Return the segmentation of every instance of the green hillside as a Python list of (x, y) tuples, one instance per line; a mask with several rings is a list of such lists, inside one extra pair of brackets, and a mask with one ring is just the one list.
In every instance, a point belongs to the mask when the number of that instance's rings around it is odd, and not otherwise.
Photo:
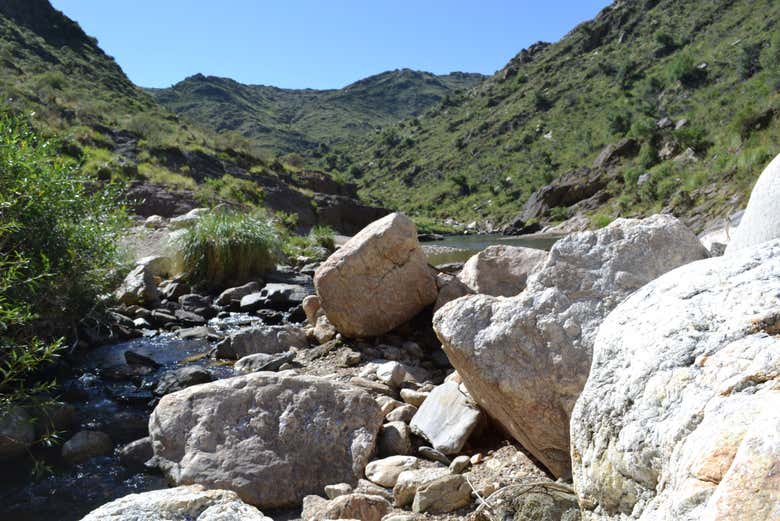
[(235, 131), (251, 141), (256, 150), (275, 154), (316, 152), (321, 143), (329, 145), (364, 136), (380, 127), (395, 123), (404, 118), (418, 114), (450, 95), (472, 86), (484, 78), (478, 74), (454, 73), (439, 76), (428, 73), (404, 69), (386, 72), (355, 82), (342, 89), (323, 90), (305, 89), (288, 89), (259, 85), (245, 85), (230, 79), (198, 74), (188, 78), (167, 89), (147, 89), (160, 103), (173, 111), (217, 132)]
[[(596, 224), (602, 224), (619, 215), (635, 215), (664, 209), (682, 216), (697, 229), (744, 203), (751, 184), (766, 163), (780, 151), (780, 128), (776, 116), (780, 107), (780, 2), (769, 0), (646, 0), (616, 2), (593, 19), (576, 27), (560, 41), (551, 45), (540, 43), (520, 52), (497, 74), (467, 92), (449, 98), (419, 117), (408, 119), (384, 131), (359, 148), (346, 150), (355, 164), (349, 171), (361, 185), (363, 197), (418, 215), (502, 224), (516, 217), (533, 192), (566, 174), (567, 183), (596, 183), (604, 188), (583, 206), (571, 208), (573, 198), (561, 197), (561, 206), (525, 212), (525, 219), (558, 222), (582, 211)], [(601, 149), (627, 138), (620, 162), (601, 168), (591, 168)]]

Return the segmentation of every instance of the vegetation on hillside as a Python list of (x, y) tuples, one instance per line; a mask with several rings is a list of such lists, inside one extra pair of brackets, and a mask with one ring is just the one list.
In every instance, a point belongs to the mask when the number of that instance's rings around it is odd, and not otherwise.
[(323, 90), (305, 89), (288, 89), (259, 85), (245, 85), (230, 79), (199, 74), (188, 78), (167, 89), (146, 89), (164, 106), (204, 127), (218, 132), (233, 131), (247, 139), (254, 151), (264, 154), (305, 154), (309, 160), (323, 158), (323, 165), (333, 167), (334, 158), (325, 159), (332, 145), (351, 141), (407, 117), (417, 115), (445, 98), (474, 85), (484, 77), (478, 74), (455, 73), (439, 75), (405, 69), (385, 72), (359, 81), (340, 89)]
[[(641, 214), (667, 209), (684, 216), (700, 214), (711, 220), (743, 203), (753, 181), (771, 157), (780, 151), (780, 126), (777, 115), (780, 108), (780, 4), (772, 0), (645, 0), (614, 3), (593, 20), (579, 25), (557, 44), (537, 44), (519, 54), (494, 76), (466, 93), (450, 97), (421, 115), (385, 129), (358, 150), (345, 150), (352, 164), (348, 172), (359, 185), (366, 200), (439, 220), (451, 217), (461, 221), (482, 220), (499, 224), (513, 218), (533, 192), (565, 173), (589, 166), (604, 146), (629, 137), (639, 141), (639, 155), (622, 163), (620, 177), (609, 186), (610, 200), (598, 210), (601, 222), (608, 216)], [(561, 208), (554, 217), (567, 218), (567, 208)]]
[(73, 162), (58, 155), (56, 143), (42, 139), (32, 131), (27, 123), (3, 116), (0, 120), (0, 259), (0, 418), (15, 407), (35, 408), (49, 403), (53, 382), (37, 377), (39, 370), (56, 359), (66, 336), (72, 340), (81, 320), (91, 315), (100, 300), (99, 296), (113, 287), (122, 257), (118, 245), (118, 236), (127, 221), (124, 209), (115, 202), (115, 194), (110, 189), (97, 187)]

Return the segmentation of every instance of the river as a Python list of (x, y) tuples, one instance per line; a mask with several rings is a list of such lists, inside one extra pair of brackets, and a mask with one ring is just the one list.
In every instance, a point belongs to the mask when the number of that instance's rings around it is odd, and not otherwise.
[(556, 235), (546, 235), (537, 234), (521, 236), (487, 235), (459, 235), (447, 236), (442, 240), (423, 243), (423, 248), (431, 264), (436, 266), (448, 263), (463, 262), (476, 253), (491, 245), (500, 245), (519, 246), (544, 250), (549, 250), (560, 237)]

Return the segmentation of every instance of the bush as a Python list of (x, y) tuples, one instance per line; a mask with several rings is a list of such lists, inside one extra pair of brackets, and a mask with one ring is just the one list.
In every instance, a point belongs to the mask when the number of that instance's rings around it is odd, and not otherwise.
[(17, 406), (31, 411), (51, 402), (45, 395), (54, 388), (54, 382), (39, 376), (40, 370), (57, 357), (63, 343), (63, 336), (73, 334), (79, 321), (93, 310), (101, 295), (113, 287), (121, 258), (117, 239), (127, 219), (124, 209), (116, 203), (116, 191), (97, 186), (70, 160), (58, 157), (56, 143), (42, 139), (24, 122), (5, 114), (0, 119), (0, 268), (0, 417)]
[(614, 219), (610, 216), (603, 214), (596, 214), (591, 217), (591, 223), (594, 228), (598, 229), (603, 228), (609, 225)]
[(256, 206), (261, 205), (264, 195), (262, 187), (258, 184), (249, 180), (236, 178), (228, 174), (226, 174), (219, 178), (209, 178), (201, 185), (197, 187), (199, 199), (205, 204), (214, 205), (226, 200), (252, 206)]
[(690, 54), (684, 53), (675, 57), (667, 67), (667, 73), (669, 78), (672, 82), (679, 81), (684, 87), (695, 87), (703, 81), (705, 76), (705, 72), (697, 68), (693, 58)]
[(260, 213), (252, 214), (242, 214), (226, 212), (212, 212), (204, 215), (178, 239), (178, 246), (182, 252), (184, 268), (191, 282), (215, 288), (219, 288), (248, 282), (269, 271), (273, 270), (280, 255), (281, 243), (277, 232), (266, 216)]

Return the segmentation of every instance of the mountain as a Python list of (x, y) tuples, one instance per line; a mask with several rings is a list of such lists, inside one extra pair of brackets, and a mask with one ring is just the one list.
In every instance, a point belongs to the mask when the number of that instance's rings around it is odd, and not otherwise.
[(556, 44), (538, 43), (520, 52), (498, 73), (457, 96), (452, 96), (420, 115), (383, 130), (356, 149), (345, 150), (354, 164), (349, 170), (365, 198), (417, 215), (482, 223), (488, 228), (514, 222), (516, 231), (575, 218), (583, 225), (602, 225), (618, 216), (640, 215), (663, 210), (674, 212), (698, 230), (745, 204), (749, 188), (766, 163), (780, 151), (780, 94), (780, 2), (769, 0), (618, 0), (590, 21), (578, 25)]
[(251, 153), (244, 139), (232, 132), (217, 133), (181, 119), (131, 82), (114, 60), (100, 49), (97, 40), (84, 33), (77, 23), (52, 7), (47, 0), (3, 0), (0, 4), (0, 97), (0, 111), (27, 115), (33, 125), (48, 135), (55, 136), (62, 154), (70, 156), (89, 174), (102, 181), (117, 181), (127, 186), (128, 201), (139, 215), (157, 213), (167, 217), (198, 206), (223, 202), (248, 206), (264, 206), (280, 214), (303, 231), (318, 223), (330, 225), (346, 233), (353, 233), (385, 210), (362, 206), (354, 198), (354, 186), (337, 182), (321, 172), (309, 171), (273, 158), (261, 158)]
[(469, 88), (483, 79), (483, 75), (457, 72), (446, 75), (438, 75), (405, 69), (386, 72), (366, 78), (340, 89), (323, 90), (305, 89), (288, 89), (259, 85), (245, 85), (230, 79), (199, 74), (188, 78), (167, 89), (147, 89), (162, 105), (195, 122), (218, 132), (235, 131), (251, 141), (256, 150), (276, 154), (309, 152), (318, 148), (321, 143), (329, 145), (350, 141), (405, 118), (419, 114), (454, 93)]

